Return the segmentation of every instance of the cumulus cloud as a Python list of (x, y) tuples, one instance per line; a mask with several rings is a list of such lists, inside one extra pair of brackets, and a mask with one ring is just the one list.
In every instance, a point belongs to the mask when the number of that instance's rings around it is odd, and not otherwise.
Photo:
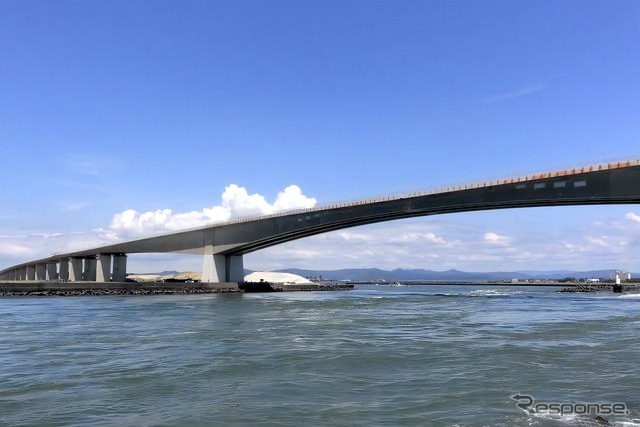
[(317, 202), (315, 198), (309, 198), (303, 195), (301, 189), (295, 185), (291, 185), (279, 193), (278, 196), (272, 207), (273, 211), (280, 211), (304, 208), (310, 208), (315, 206)]
[(634, 213), (630, 212), (625, 215), (626, 220), (627, 219), (636, 222), (640, 223), (640, 216)]
[(190, 228), (242, 217), (262, 215), (288, 210), (314, 207), (317, 202), (315, 198), (306, 197), (298, 186), (292, 185), (279, 192), (275, 201), (271, 204), (260, 194), (249, 194), (246, 189), (235, 184), (231, 184), (225, 188), (220, 205), (184, 213), (175, 213), (170, 209), (159, 209), (147, 212), (139, 212), (132, 209), (121, 212), (114, 215), (110, 226), (112, 230), (118, 233), (128, 235), (144, 235)]

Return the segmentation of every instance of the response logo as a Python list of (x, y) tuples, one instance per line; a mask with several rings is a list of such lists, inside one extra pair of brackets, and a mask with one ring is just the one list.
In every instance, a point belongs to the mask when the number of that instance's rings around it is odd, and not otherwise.
[(516, 401), (516, 406), (526, 413), (542, 413), (556, 415), (565, 415), (569, 414), (598, 416), (609, 415), (628, 415), (629, 413), (625, 403), (615, 402), (617, 403), (604, 403), (582, 402), (573, 403), (549, 401), (537, 402), (531, 395), (518, 393), (510, 397)]

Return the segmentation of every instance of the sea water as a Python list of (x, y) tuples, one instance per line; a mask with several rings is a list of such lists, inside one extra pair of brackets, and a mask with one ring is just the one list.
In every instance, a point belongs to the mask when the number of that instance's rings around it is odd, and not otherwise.
[[(358, 285), (354, 291), (142, 296), (0, 297), (0, 425), (106, 425), (121, 426), (268, 425), (298, 426), (303, 425), (429, 425), (554, 426), (597, 425), (596, 415), (616, 404), (625, 411), (600, 415), (614, 425), (640, 425), (640, 295), (604, 293), (577, 294), (555, 293), (556, 288), (505, 286), (418, 286)], [(586, 415), (579, 403), (593, 403)], [(552, 404), (562, 405), (563, 411), (549, 410)]]

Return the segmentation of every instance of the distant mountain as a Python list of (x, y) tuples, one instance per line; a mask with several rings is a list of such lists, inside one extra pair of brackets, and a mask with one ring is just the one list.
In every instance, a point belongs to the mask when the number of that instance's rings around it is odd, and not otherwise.
[[(320, 278), (327, 280), (376, 281), (374, 280), (397, 281), (419, 280), (432, 281), (484, 281), (516, 279), (520, 280), (543, 279), (560, 279), (571, 277), (578, 279), (585, 278), (600, 278), (609, 279), (611, 274), (615, 270), (599, 270), (582, 272), (569, 270), (549, 271), (487, 272), (467, 272), (456, 270), (438, 271), (419, 269), (397, 269), (390, 271), (373, 268), (329, 270), (310, 270), (293, 268), (277, 270), (277, 272), (285, 272), (299, 275), (303, 277)], [(632, 277), (638, 277), (637, 274), (632, 273)]]
[(576, 273), (576, 271), (570, 270), (555, 270), (547, 271), (531, 270), (527, 270), (525, 271), (517, 271), (520, 273), (528, 275), (534, 277), (536, 277), (540, 275), (558, 275), (564, 277), (566, 277), (572, 275)]
[[(560, 279), (570, 277), (578, 279), (599, 278), (609, 279), (614, 271), (614, 268), (609, 270), (576, 271), (569, 271), (565, 270), (557, 271), (535, 271), (521, 272), (529, 275), (535, 279)], [(632, 277), (638, 277), (637, 274), (632, 273)]]
[[(290, 273), (309, 278), (320, 278), (328, 280), (374, 281), (379, 280), (392, 281), (409, 281), (413, 280), (436, 281), (499, 281), (516, 279), (521, 280), (549, 279), (554, 280), (564, 279), (568, 277), (578, 279), (596, 278), (609, 279), (613, 270), (574, 271), (570, 270), (537, 271), (533, 270), (510, 272), (466, 272), (453, 269), (445, 271), (439, 271), (420, 269), (395, 269), (390, 271), (374, 268), (327, 270), (291, 269), (274, 270), (278, 272)], [(165, 276), (179, 273), (178, 271), (170, 270), (151, 274)], [(631, 273), (632, 278), (640, 278), (640, 273)], [(255, 270), (244, 269), (245, 276), (251, 273)]]
[(457, 270), (439, 271), (416, 269), (407, 270), (403, 269), (397, 269), (390, 271), (373, 268), (367, 269), (318, 270), (288, 269), (276, 270), (279, 272), (284, 272), (296, 274), (305, 277), (321, 277), (325, 280), (341, 280), (364, 281), (383, 280), (388, 281), (421, 280), (462, 281), (483, 280), (496, 280), (529, 279), (531, 276), (519, 273), (509, 272), (491, 272), (487, 273), (475, 272), (465, 272)]

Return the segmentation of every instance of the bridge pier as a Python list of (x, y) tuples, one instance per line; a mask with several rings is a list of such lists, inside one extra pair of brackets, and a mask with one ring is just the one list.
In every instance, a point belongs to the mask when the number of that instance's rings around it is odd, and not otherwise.
[(70, 258), (69, 260), (70, 268), (68, 280), (73, 282), (82, 280), (82, 272), (83, 268), (82, 263), (82, 258)]
[(127, 257), (126, 254), (120, 253), (116, 254), (104, 253), (100, 253), (97, 257), (97, 268), (95, 281), (100, 282), (126, 282), (126, 261)]
[(242, 255), (236, 255), (234, 256), (226, 256), (225, 258), (226, 282), (244, 282), (244, 270), (243, 259)]
[(113, 254), (113, 262), (112, 281), (117, 282), (126, 282), (126, 277), (127, 255), (122, 253), (121, 253), (119, 254)]
[(111, 254), (101, 253), (97, 255), (97, 265), (96, 276), (95, 281), (100, 282), (111, 282)]
[(86, 281), (96, 281), (97, 267), (97, 261), (96, 257), (84, 257), (84, 264), (83, 279)]
[(46, 270), (47, 280), (54, 280), (58, 279), (57, 262), (48, 262), (46, 265)]
[(35, 280), (42, 281), (46, 280), (46, 264), (44, 263), (40, 263), (35, 265)]
[(59, 279), (60, 279), (64, 281), (68, 281), (69, 279), (69, 260), (67, 259), (61, 259), (59, 263)]
[(244, 279), (244, 274), (243, 259), (242, 255), (225, 255), (209, 254), (205, 253), (203, 263), (202, 277), (201, 281), (218, 283), (223, 282), (242, 282)]

